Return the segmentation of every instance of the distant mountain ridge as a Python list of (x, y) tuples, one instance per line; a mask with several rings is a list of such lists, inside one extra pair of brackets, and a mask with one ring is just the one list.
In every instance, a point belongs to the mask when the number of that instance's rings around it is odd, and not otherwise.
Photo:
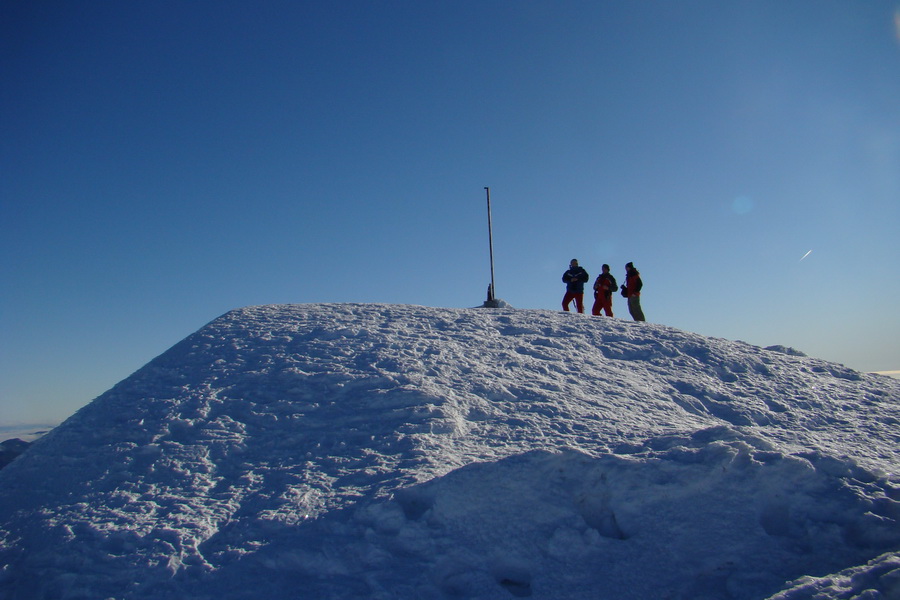
[(30, 443), (18, 438), (13, 438), (0, 442), (0, 469), (1, 469), (10, 463), (17, 457), (23, 453), (30, 445)]
[(702, 336), (659, 325), (546, 311), (502, 309), (443, 309), (399, 305), (331, 304), (250, 307), (229, 312), (174, 346), (35, 443), (29, 452), (0, 473), (0, 595), (10, 598), (114, 597), (119, 598), (607, 598), (778, 599), (837, 598), (844, 578), (891, 597), (900, 541), (900, 436), (900, 381), (860, 373), (827, 361)]

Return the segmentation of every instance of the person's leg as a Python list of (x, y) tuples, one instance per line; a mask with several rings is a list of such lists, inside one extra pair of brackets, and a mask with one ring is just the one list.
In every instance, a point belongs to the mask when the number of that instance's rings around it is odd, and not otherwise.
[(584, 313), (583, 294), (576, 294), (575, 299), (577, 310), (578, 313), (582, 314)]
[(635, 321), (645, 321), (645, 317), (642, 310), (639, 296), (633, 296), (628, 298), (629, 311), (631, 315)]
[(611, 297), (606, 297), (603, 304), (602, 308), (605, 312), (606, 316), (613, 317), (612, 305), (612, 301)]
[(563, 298), (562, 305), (563, 310), (567, 312), (569, 311), (569, 305), (575, 297), (575, 294), (567, 291)]

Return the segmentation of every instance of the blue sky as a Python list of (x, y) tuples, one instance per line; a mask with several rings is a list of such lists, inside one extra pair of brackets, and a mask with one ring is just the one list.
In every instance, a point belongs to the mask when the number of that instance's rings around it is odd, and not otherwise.
[[(621, 280), (625, 262), (634, 261), (645, 279), (643, 305), (649, 321), (760, 345), (782, 344), (865, 371), (900, 369), (900, 276), (900, 30), (897, 1), (680, 2), (418, 2), (5, 2), (0, 29), (0, 422), (61, 420), (190, 333), (232, 308), (267, 303), (380, 302), (467, 308), (481, 303), (490, 280), (484, 186), (491, 186), (497, 294), (517, 308), (558, 309), (564, 290), (560, 278), (573, 256), (595, 277), (605, 261)], [(628, 318), (623, 299), (616, 298), (616, 317)]]

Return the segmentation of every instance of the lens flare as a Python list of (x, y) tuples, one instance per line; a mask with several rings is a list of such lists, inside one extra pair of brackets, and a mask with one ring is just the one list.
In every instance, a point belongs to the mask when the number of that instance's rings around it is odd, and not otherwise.
[(732, 201), (732, 210), (739, 215), (744, 215), (750, 213), (754, 207), (754, 203), (752, 198), (748, 196), (739, 196)]
[(894, 11), (894, 18), (895, 32), (898, 43), (900, 43), (900, 6)]

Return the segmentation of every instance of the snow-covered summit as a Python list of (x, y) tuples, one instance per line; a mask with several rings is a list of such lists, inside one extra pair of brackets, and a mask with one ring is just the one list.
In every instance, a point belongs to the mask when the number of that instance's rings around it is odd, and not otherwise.
[(341, 304), (265, 306), (234, 310), (191, 335), (61, 424), (0, 473), (0, 598), (339, 598), (750, 599), (900, 598), (900, 380), (861, 373), (817, 359), (697, 335), (658, 325), (543, 311)]

